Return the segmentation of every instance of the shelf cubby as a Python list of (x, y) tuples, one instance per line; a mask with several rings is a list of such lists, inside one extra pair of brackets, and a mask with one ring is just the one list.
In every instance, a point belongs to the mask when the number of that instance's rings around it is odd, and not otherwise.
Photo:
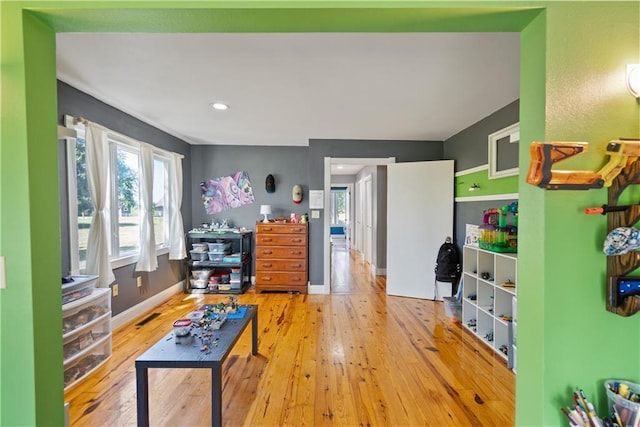
[[(463, 325), (498, 354), (505, 359), (510, 367), (515, 371), (516, 349), (515, 338), (517, 329), (513, 321), (516, 317), (517, 310), (516, 293), (517, 271), (517, 255), (510, 253), (498, 253), (472, 246), (465, 246), (463, 250), (463, 297), (462, 311)], [(469, 327), (469, 321), (476, 320), (477, 328)], [(471, 294), (477, 296), (475, 301), (470, 298)]]

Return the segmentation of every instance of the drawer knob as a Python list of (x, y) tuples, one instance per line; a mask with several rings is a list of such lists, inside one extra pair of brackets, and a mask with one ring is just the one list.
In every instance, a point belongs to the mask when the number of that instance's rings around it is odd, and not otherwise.
[(265, 242), (269, 242), (273, 240), (270, 238), (263, 238), (262, 240)]
[(293, 279), (292, 277), (292, 281), (298, 281), (302, 280), (298, 277), (294, 277)]
[(300, 268), (303, 266), (300, 264), (295, 264), (290, 267), (294, 268)]
[(272, 251), (268, 251), (264, 250), (266, 251), (262, 251), (262, 254), (268, 255), (272, 254)]
[(300, 255), (303, 253), (300, 251), (292, 251), (291, 253), (294, 255)]
[(292, 239), (292, 242), (298, 243), (302, 241), (301, 239)]
[(263, 277), (263, 280), (268, 281), (272, 280), (271, 279), (271, 277)]
[(265, 267), (272, 267), (272, 264), (270, 263), (263, 263), (262, 266)]

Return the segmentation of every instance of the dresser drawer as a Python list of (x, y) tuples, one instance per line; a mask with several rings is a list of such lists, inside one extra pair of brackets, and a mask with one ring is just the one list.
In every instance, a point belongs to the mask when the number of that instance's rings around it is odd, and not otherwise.
[(307, 236), (305, 235), (274, 234), (261, 234), (256, 236), (256, 246), (263, 245), (290, 246), (307, 246)]
[(263, 271), (256, 271), (256, 285), (306, 285), (307, 279), (306, 272), (285, 272)]
[(257, 259), (255, 266), (256, 271), (284, 271), (282, 272), (300, 271), (307, 272), (307, 264), (305, 259), (293, 259), (289, 260), (277, 259)]
[(306, 234), (307, 230), (307, 224), (275, 223), (257, 223), (257, 233), (262, 234)]
[(301, 259), (306, 259), (307, 253), (306, 248), (302, 247), (290, 246), (283, 247), (275, 246), (256, 246), (256, 259), (269, 258)]

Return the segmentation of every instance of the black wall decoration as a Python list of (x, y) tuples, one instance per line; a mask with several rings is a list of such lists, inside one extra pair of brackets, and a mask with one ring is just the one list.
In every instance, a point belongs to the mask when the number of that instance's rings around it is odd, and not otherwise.
[(272, 174), (268, 174), (270, 175), (267, 175), (265, 184), (267, 193), (274, 193), (276, 189), (275, 184), (275, 180)]

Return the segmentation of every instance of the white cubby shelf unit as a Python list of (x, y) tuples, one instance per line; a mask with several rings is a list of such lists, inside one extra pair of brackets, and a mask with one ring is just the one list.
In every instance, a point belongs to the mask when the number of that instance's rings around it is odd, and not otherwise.
[[(514, 334), (512, 320), (515, 314), (514, 302), (516, 297), (517, 263), (517, 255), (512, 253), (498, 253), (471, 246), (465, 246), (463, 250), (463, 297), (462, 310), (463, 326), (505, 359), (512, 368), (515, 364), (515, 357)], [(505, 282), (514, 286), (504, 286)]]

